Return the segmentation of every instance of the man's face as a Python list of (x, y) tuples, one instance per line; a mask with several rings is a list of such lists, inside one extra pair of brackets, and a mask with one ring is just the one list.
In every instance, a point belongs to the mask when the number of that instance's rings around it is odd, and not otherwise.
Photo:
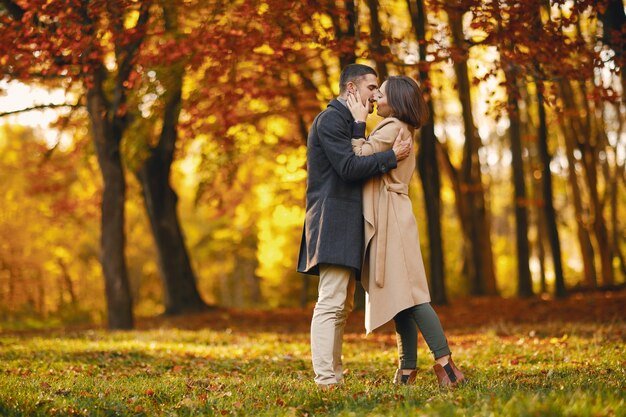
[(374, 97), (376, 100), (377, 106), (377, 112), (378, 116), (383, 117), (387, 117), (392, 115), (392, 110), (388, 103), (387, 92), (386, 93), (388, 81), (384, 81), (379, 90)]
[(370, 114), (373, 110), (373, 103), (376, 99), (376, 95), (378, 91), (378, 80), (376, 76), (372, 74), (366, 74), (366, 75), (359, 77), (353, 85), (348, 87), (359, 91), (362, 102), (364, 106), (368, 107)]

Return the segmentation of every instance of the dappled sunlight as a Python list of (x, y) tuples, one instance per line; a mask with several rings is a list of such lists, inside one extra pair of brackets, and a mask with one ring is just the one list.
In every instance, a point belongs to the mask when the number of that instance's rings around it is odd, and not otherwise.
[(581, 325), (573, 322), (564, 327), (536, 324), (510, 326), (506, 335), (500, 335), (497, 326), (452, 333), (449, 340), (456, 360), (470, 380), (456, 391), (439, 391), (431, 368), (433, 359), (421, 340), (418, 355), (418, 376), (414, 386), (396, 386), (390, 383), (397, 361), (393, 337), (372, 338), (348, 337), (344, 349), (344, 382), (337, 392), (321, 393), (313, 384), (307, 333), (246, 332), (244, 328), (231, 331), (162, 329), (126, 332), (89, 331), (66, 334), (0, 336), (0, 390), (3, 394), (0, 409), (5, 415), (71, 413), (84, 407), (95, 407), (106, 412), (159, 414), (172, 412), (196, 414), (275, 415), (311, 415), (353, 413), (360, 415), (386, 415), (409, 416), (421, 413), (448, 415), (450, 401), (454, 402), (454, 412), (475, 415), (506, 412), (515, 415), (522, 409), (528, 410), (599, 414), (620, 408), (620, 392), (625, 377), (618, 360), (624, 355), (624, 325)]

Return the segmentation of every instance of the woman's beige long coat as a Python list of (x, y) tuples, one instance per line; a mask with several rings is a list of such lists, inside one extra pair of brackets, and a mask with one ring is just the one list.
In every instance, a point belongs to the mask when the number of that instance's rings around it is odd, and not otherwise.
[[(371, 178), (365, 183), (363, 191), (363, 204), (365, 235), (364, 260), (361, 279), (366, 292), (366, 306), (365, 325), (367, 334), (392, 319), (398, 312), (419, 304), (430, 302), (430, 296), (421, 252), (417, 225), (408, 194), (408, 186), (415, 168), (415, 157), (413, 149), (407, 158), (399, 162), (397, 168), (381, 176)], [(388, 117), (379, 123), (367, 139), (352, 139), (353, 151), (358, 155), (363, 156), (391, 149), (400, 128), (404, 129), (405, 134), (413, 133), (414, 129), (394, 117)]]

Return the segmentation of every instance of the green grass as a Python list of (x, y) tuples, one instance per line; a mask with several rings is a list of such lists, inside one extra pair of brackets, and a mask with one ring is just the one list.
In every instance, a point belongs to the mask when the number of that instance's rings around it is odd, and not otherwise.
[(360, 334), (346, 334), (344, 354), (347, 371), (344, 385), (333, 392), (319, 392), (312, 381), (308, 336), (306, 332), (290, 334), (247, 331), (176, 330), (172, 329), (123, 332), (88, 331), (68, 334), (0, 335), (0, 416), (74, 415), (113, 416), (125, 415), (140, 416), (234, 415), (277, 416), (626, 416), (626, 351), (624, 340), (626, 327), (622, 321), (600, 325), (561, 323), (537, 325), (500, 325), (448, 332), (456, 363), (461, 366), (471, 382), (454, 391), (440, 391), (436, 386), (430, 355), (420, 339), (418, 379), (414, 386), (398, 387), (390, 383), (396, 364), (395, 337), (390, 333), (376, 334), (366, 338)]

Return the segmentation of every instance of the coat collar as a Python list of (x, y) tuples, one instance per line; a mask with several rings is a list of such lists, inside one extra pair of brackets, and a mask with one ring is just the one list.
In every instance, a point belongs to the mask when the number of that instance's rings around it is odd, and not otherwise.
[(406, 124), (394, 117), (387, 117), (378, 123), (378, 124), (373, 130), (370, 134), (370, 135), (379, 130), (386, 125), (392, 123), (396, 122), (400, 123), (402, 127), (407, 128)]
[(329, 102), (327, 107), (332, 107), (338, 110), (345, 119), (346, 121), (350, 122), (354, 121), (354, 119), (348, 108), (335, 98)]

